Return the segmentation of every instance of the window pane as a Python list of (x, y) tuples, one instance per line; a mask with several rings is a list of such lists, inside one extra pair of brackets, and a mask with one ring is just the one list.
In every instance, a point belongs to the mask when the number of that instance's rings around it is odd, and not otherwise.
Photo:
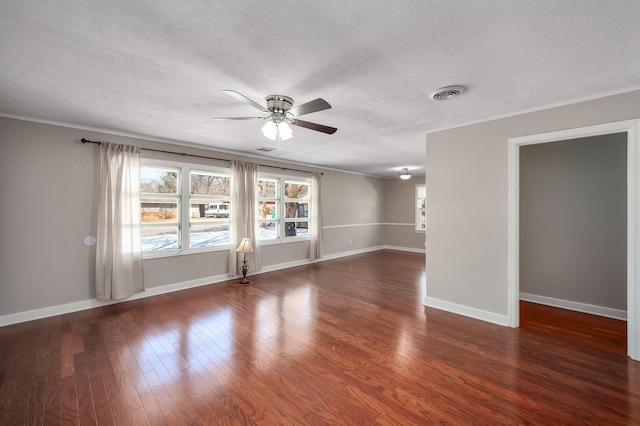
[(177, 200), (165, 200), (143, 199), (141, 203), (141, 219), (142, 223), (153, 223), (162, 222), (173, 223), (177, 222), (178, 216), (178, 205)]
[(259, 236), (260, 240), (264, 240), (279, 239), (279, 227), (277, 222), (260, 222)]
[(267, 179), (260, 179), (258, 182), (258, 197), (263, 198), (275, 198), (277, 193), (277, 179), (265, 180)]
[(285, 222), (285, 237), (307, 236), (309, 235), (308, 228), (308, 222)]
[(426, 229), (426, 212), (427, 211), (423, 210), (420, 212), (419, 219), (419, 225), (420, 229)]
[(206, 247), (227, 244), (229, 243), (229, 219), (215, 219), (217, 220), (206, 222), (191, 222), (190, 239), (190, 247)]
[(191, 172), (191, 183), (190, 190), (192, 195), (205, 195), (230, 196), (230, 184), (228, 176), (214, 174), (200, 173)]
[(285, 198), (292, 198), (301, 199), (309, 197), (309, 184), (303, 183), (285, 182)]
[(259, 201), (259, 209), (258, 216), (259, 220), (277, 219), (277, 201)]
[(178, 194), (178, 169), (174, 168), (167, 168), (155, 167), (141, 166), (140, 171), (140, 191), (143, 193), (161, 193)]
[(143, 251), (150, 251), (172, 249), (176, 249), (180, 248), (178, 242), (178, 226), (164, 226), (160, 227), (142, 227), (142, 243)]
[(285, 218), (309, 218), (309, 210), (308, 208), (309, 204), (307, 203), (285, 202)]

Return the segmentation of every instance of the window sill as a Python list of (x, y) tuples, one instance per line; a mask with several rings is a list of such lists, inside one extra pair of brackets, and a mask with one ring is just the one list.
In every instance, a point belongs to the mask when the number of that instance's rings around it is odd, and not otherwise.
[(143, 252), (143, 260), (172, 257), (184, 256), (198, 254), (215, 252), (228, 251), (230, 247), (227, 245), (223, 245), (219, 246), (199, 248), (193, 248), (182, 250), (169, 250), (155, 251)]
[(261, 240), (260, 243), (261, 246), (265, 246), (278, 245), (291, 243), (298, 242), (310, 241), (312, 239), (309, 237), (289, 237), (285, 239), (269, 240)]

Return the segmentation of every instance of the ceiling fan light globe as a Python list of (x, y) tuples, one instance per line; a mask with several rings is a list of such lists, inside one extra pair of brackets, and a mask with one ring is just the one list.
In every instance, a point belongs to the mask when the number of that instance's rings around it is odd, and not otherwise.
[(291, 138), (292, 138), (292, 130), (290, 126), (285, 122), (282, 122), (278, 124), (280, 135), (281, 140), (287, 140)]
[(263, 126), (261, 130), (265, 137), (272, 140), (276, 140), (277, 132), (276, 124), (272, 121), (267, 121), (267, 123)]

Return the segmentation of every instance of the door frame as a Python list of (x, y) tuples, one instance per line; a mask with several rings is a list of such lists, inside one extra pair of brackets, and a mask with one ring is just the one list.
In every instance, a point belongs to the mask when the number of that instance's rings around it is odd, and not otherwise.
[(627, 132), (627, 340), (628, 356), (635, 360), (640, 360), (640, 215), (640, 119), (629, 120), (513, 138), (508, 141), (509, 208), (508, 239), (508, 319), (509, 327), (519, 327), (519, 232), (520, 228), (519, 219), (520, 174), (519, 166), (521, 146), (616, 133)]

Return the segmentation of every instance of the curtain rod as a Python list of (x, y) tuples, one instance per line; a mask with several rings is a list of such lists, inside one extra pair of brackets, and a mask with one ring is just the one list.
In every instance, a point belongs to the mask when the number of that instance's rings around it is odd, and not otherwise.
[[(148, 148), (142, 148), (139, 149), (143, 150), (177, 155), (208, 159), (224, 161), (232, 161), (227, 159), (213, 157), (186, 153)], [(297, 169), (267, 165), (258, 163), (258, 167), (259, 166), (274, 168), (284, 170), (294, 171), (306, 173), (314, 173), (309, 171)], [(83, 144), (88, 143), (100, 145), (104, 142), (98, 141), (94, 141), (84, 138), (80, 139)]]

